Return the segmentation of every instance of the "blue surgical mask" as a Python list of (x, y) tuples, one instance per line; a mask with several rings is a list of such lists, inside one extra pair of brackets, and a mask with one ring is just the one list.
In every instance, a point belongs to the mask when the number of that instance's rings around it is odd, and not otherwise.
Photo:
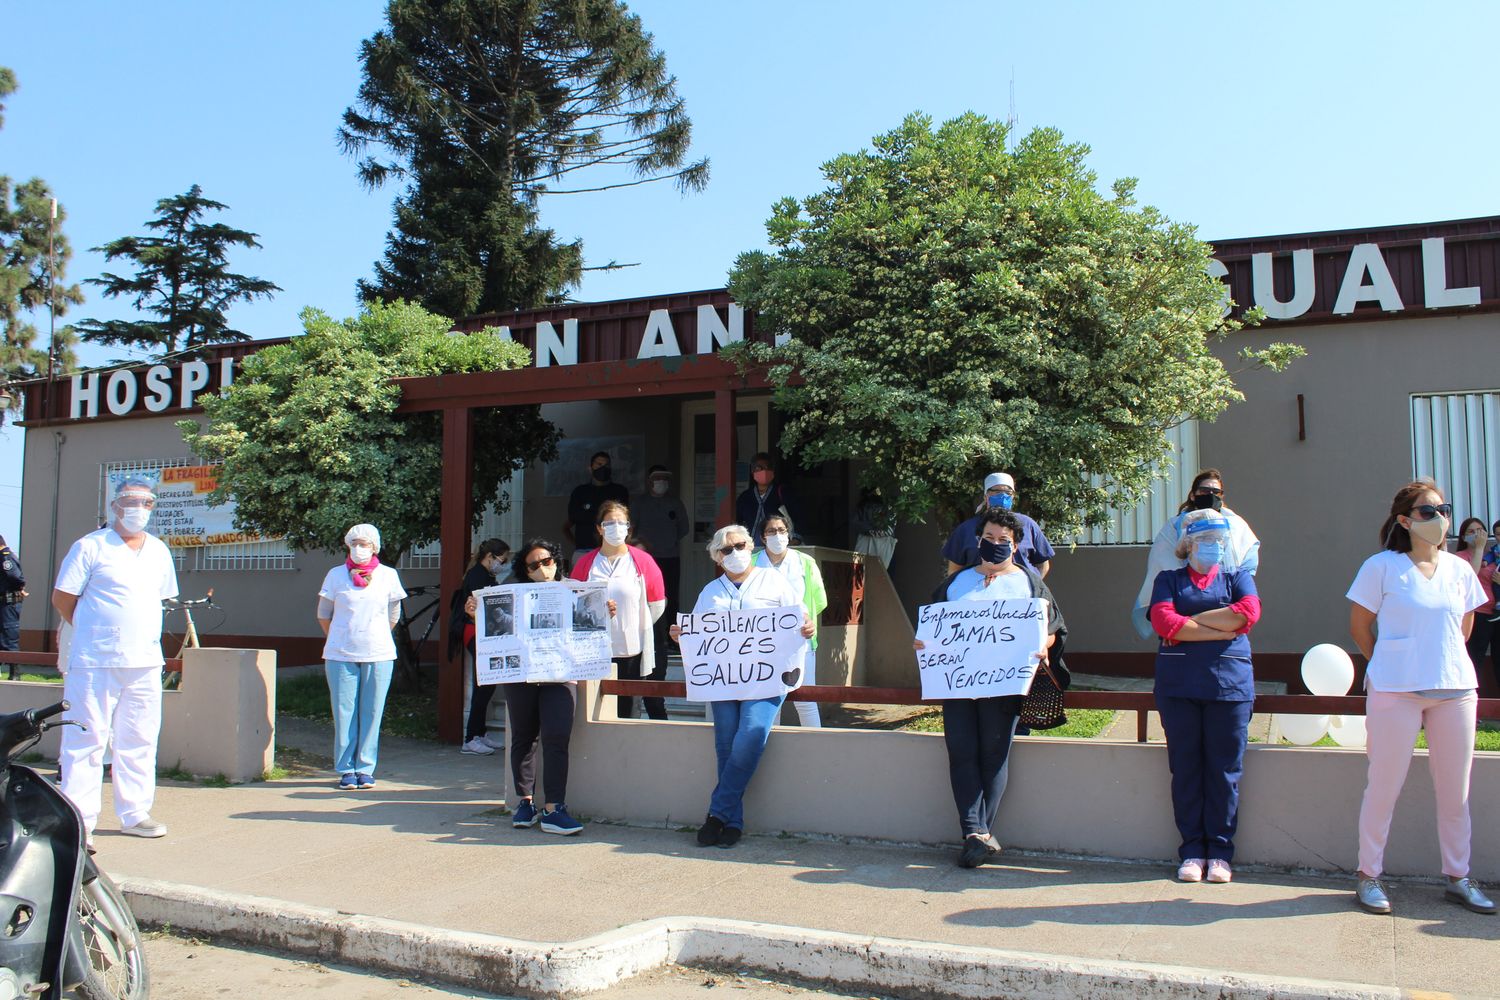
[(987, 496), (988, 506), (1008, 511), (1013, 508), (1014, 500), (1014, 495), (1002, 492)]
[(1189, 560), (1194, 569), (1205, 573), (1214, 566), (1219, 565), (1223, 557), (1223, 547), (1221, 542), (1215, 541), (1200, 543), (1193, 548)]
[(1013, 550), (1013, 545), (1011, 541), (994, 542), (989, 540), (981, 539), (978, 545), (979, 556), (983, 562), (997, 565), (1003, 563), (1011, 557)]

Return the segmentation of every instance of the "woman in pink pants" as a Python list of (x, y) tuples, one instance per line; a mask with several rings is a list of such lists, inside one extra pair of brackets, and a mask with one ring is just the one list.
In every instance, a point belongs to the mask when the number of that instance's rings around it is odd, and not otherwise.
[(1495, 914), (1496, 906), (1469, 877), (1471, 831), (1468, 797), (1476, 727), (1477, 677), (1464, 645), (1473, 625), (1473, 612), (1486, 598), (1468, 564), (1443, 549), (1453, 510), (1429, 479), (1405, 485), (1396, 495), (1381, 533), (1384, 550), (1365, 561), (1346, 595), (1352, 602), (1349, 632), (1366, 659), (1368, 777), (1359, 819), (1359, 865), (1356, 900), (1367, 912), (1391, 913), (1391, 904), (1380, 879), (1393, 811), (1408, 770), (1419, 729), (1426, 729), (1443, 870), (1448, 879), (1444, 896), (1475, 912)]

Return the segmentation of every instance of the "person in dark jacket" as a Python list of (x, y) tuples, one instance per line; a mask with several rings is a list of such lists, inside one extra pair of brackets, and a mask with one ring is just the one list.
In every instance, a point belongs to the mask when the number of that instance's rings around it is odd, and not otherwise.
[[(19, 625), (21, 605), (28, 594), (25, 578), (19, 560), (0, 535), (0, 651), (19, 651)], [(19, 669), (16, 664), (8, 664), (9, 678), (15, 680)]]
[[(949, 759), (950, 781), (964, 839), (958, 862), (963, 867), (977, 867), (1002, 849), (992, 831), (1008, 779), (1008, 759), (1025, 696), (1009, 696), (943, 700), (944, 739)], [(1040, 663), (1047, 663), (1066, 634), (1064, 619), (1052, 594), (1038, 573), (1016, 561), (1016, 543), (1022, 532), (1021, 522), (1013, 512), (992, 507), (979, 514), (978, 565), (950, 574), (932, 595), (932, 602), (1039, 598), (1048, 601), (1047, 643), (1037, 654)], [(922, 640), (914, 641), (915, 649), (925, 648)]]
[[(760, 452), (753, 456), (751, 463), (751, 484), (738, 496), (736, 504), (736, 522), (749, 530), (755, 548), (764, 547), (764, 526), (766, 518), (771, 514), (780, 513), (788, 517), (793, 526), (802, 524), (799, 505), (787, 487), (777, 481), (774, 461), (768, 453)], [(794, 542), (800, 543), (804, 540), (800, 536), (792, 538)]]
[(475, 645), (476, 627), (463, 609), (468, 599), (475, 591), (493, 586), (508, 571), (511, 558), (511, 547), (501, 539), (489, 538), (480, 543), (473, 564), (467, 571), (460, 587), (451, 600), (450, 637), (450, 652), (461, 644), (468, 654), (470, 667), (470, 699), (464, 741), (460, 748), (461, 754), (488, 755), (503, 748), (503, 741), (491, 739), (487, 733), (488, 710), (497, 685), (478, 685)]

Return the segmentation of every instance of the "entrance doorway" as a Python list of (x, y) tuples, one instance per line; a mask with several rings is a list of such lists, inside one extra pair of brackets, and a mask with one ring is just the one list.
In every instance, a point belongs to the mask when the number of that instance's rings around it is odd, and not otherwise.
[[(681, 497), (688, 511), (691, 530), (684, 544), (690, 551), (684, 551), (681, 582), (684, 610), (690, 609), (698, 594), (713, 576), (713, 565), (703, 548), (719, 526), (720, 500), (716, 485), (715, 420), (713, 399), (684, 401), (681, 406)], [(756, 452), (769, 450), (769, 421), (770, 395), (741, 395), (736, 398), (735, 431), (735, 496), (748, 480), (750, 459)]]

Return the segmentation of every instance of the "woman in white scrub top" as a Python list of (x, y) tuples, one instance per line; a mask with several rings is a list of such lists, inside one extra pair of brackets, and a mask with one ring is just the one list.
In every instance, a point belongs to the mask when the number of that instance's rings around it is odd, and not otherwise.
[[(786, 517), (778, 513), (767, 516), (764, 522), (765, 548), (756, 555), (755, 566), (776, 571), (786, 580), (816, 628), (818, 617), (828, 606), (826, 590), (817, 561), (791, 547), (791, 526)], [(794, 705), (802, 726), (814, 728), (822, 727), (817, 702), (795, 701)], [(816, 662), (817, 636), (815, 632), (809, 639), (808, 650), (803, 663), (804, 673), (803, 684), (816, 685)]]

